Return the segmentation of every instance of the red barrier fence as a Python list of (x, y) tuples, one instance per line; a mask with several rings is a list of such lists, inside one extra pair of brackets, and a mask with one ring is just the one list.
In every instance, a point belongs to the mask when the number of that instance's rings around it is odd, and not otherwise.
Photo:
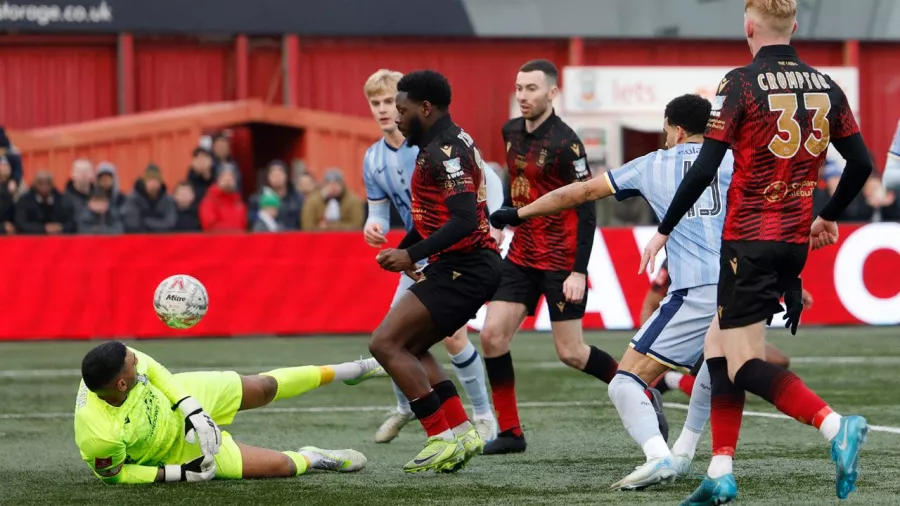
[[(38, 238), (16, 237), (2, 239), (0, 306), (4, 316), (0, 340), (59, 339), (367, 333), (375, 328), (387, 310), (399, 275), (382, 271), (374, 261), (375, 251), (364, 244), (361, 232), (349, 233), (305, 233), (250, 235), (196, 235)], [(840, 245), (810, 254), (803, 282), (815, 299), (814, 307), (803, 315), (804, 325), (900, 324), (900, 223), (889, 223), (843, 227)], [(636, 274), (642, 246), (654, 232), (652, 228), (598, 229), (590, 267), (591, 292), (584, 327), (591, 329), (627, 329), (634, 328), (650, 279)], [(203, 281), (210, 293), (210, 311), (204, 320), (190, 331), (173, 331), (157, 320), (152, 308), (152, 292), (161, 280), (174, 273), (190, 274)], [(542, 330), (550, 328), (546, 305), (542, 301), (537, 316), (526, 321), (525, 328)], [(484, 317), (484, 308), (470, 324), (478, 329)], [(401, 235), (393, 233), (389, 241), (396, 245)]]

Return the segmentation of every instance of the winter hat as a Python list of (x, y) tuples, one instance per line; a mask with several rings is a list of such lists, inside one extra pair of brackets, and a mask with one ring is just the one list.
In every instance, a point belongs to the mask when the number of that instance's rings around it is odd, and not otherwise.
[(147, 165), (144, 174), (144, 179), (151, 179), (162, 180), (162, 175), (160, 170), (158, 166), (152, 163)]
[(98, 164), (96, 170), (96, 176), (99, 177), (103, 175), (110, 175), (116, 178), (116, 170), (115, 166), (111, 163), (107, 161), (103, 161)]
[(281, 201), (277, 194), (270, 188), (265, 187), (259, 201), (260, 208), (270, 207), (279, 208), (281, 203)]

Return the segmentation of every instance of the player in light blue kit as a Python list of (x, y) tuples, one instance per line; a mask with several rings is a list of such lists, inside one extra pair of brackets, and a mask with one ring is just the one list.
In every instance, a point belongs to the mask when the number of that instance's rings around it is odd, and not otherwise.
[(883, 184), (886, 189), (894, 191), (900, 191), (900, 122), (898, 120), (897, 129), (887, 155), (887, 160), (883, 174)]
[[(401, 216), (407, 231), (412, 227), (410, 182), (419, 148), (407, 145), (395, 122), (397, 111), (395, 104), (397, 84), (402, 76), (399, 72), (382, 69), (371, 75), (364, 85), (364, 92), (373, 115), (385, 137), (371, 146), (366, 152), (363, 169), (369, 209), (369, 216), (364, 228), (364, 238), (370, 246), (379, 248), (387, 242), (384, 235), (389, 228), (391, 204)], [(473, 406), (473, 420), (477, 431), (484, 441), (492, 441), (497, 435), (497, 425), (487, 392), (484, 367), (480, 356), (468, 338), (464, 326), (444, 342), (459, 380)], [(387, 443), (396, 438), (402, 428), (415, 418), (408, 401), (395, 384), (394, 391), (398, 400), (398, 406), (376, 432), (375, 439), (376, 443)], [(498, 210), (503, 201), (502, 181), (492, 168), (484, 167), (487, 195), (478, 198), (486, 198), (489, 211)], [(418, 278), (419, 273), (403, 273), (400, 278), (392, 305), (398, 301), (415, 281), (411, 275)], [(503, 239), (501, 230), (492, 229), (491, 233), (499, 245)]]
[[(710, 379), (705, 364), (697, 376), (684, 429), (671, 451), (660, 433), (656, 413), (645, 393), (647, 385), (669, 369), (689, 371), (703, 351), (706, 332), (716, 314), (720, 243), (725, 214), (726, 195), (733, 171), (733, 158), (730, 151), (720, 166), (716, 178), (684, 220), (674, 229), (667, 246), (668, 266), (671, 284), (668, 294), (659, 307), (635, 335), (619, 364), (618, 372), (608, 386), (609, 395), (630, 435), (640, 444), (646, 456), (646, 462), (612, 487), (618, 489), (641, 489), (657, 483), (669, 483), (689, 473), (692, 459), (710, 412)], [(505, 207), (490, 217), (495, 226), (501, 223), (515, 226), (529, 218), (548, 215), (613, 195), (619, 200), (637, 196), (645, 197), (659, 218), (664, 215), (684, 175), (699, 153), (711, 107), (709, 101), (697, 95), (685, 95), (674, 99), (666, 106), (664, 126), (667, 148), (645, 155), (590, 181), (574, 183), (558, 189), (519, 209)]]

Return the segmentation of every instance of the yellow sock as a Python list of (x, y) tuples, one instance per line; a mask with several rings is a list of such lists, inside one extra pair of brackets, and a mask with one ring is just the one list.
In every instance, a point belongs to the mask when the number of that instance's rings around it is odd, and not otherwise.
[(282, 452), (291, 459), (294, 463), (296, 468), (296, 472), (295, 476), (301, 475), (305, 473), (309, 466), (309, 461), (302, 455), (296, 452), (292, 451), (286, 451)]
[(301, 366), (303, 367), (283, 368), (263, 373), (260, 375), (273, 377), (279, 385), (275, 396), (274, 401), (298, 396), (330, 382), (334, 375), (333, 371), (328, 375), (324, 368), (313, 366)]

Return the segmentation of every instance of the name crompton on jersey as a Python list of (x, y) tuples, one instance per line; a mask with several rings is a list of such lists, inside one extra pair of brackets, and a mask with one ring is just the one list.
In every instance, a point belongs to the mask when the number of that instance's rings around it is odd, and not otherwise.
[[(779, 71), (775, 72), (767, 72), (758, 74), (756, 81), (760, 89), (764, 91), (791, 90), (811, 91), (820, 90), (831, 90), (832, 86), (828, 83), (828, 79), (823, 75), (819, 73), (803, 71)], [(780, 62), (784, 65), (796, 65), (796, 62)]]

